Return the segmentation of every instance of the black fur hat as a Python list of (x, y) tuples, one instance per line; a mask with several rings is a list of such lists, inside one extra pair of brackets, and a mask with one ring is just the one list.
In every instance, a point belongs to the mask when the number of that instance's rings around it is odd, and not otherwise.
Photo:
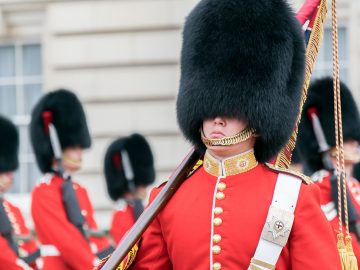
[(304, 75), (305, 59), (305, 42), (301, 28), (293, 13), (285, 0), (202, 0), (189, 15), (186, 22), (183, 35), (183, 44), (181, 60), (181, 75), (180, 88), (177, 100), (177, 116), (180, 127), (186, 138), (190, 141), (200, 150), (205, 150), (199, 131), (203, 120), (219, 116), (230, 117), (247, 120), (250, 126), (256, 129), (258, 136), (255, 146), (255, 155), (260, 162), (264, 162), (274, 157), (287, 142), (293, 130), (298, 111)]
[(91, 139), (86, 121), (86, 117), (82, 106), (75, 94), (67, 90), (61, 89), (49, 93), (48, 93), (40, 99), (32, 111), (30, 127), (30, 135), (37, 162), (40, 169), (43, 173), (50, 172), (52, 171), (53, 152), (47, 127), (46, 121), (44, 117), (44, 112), (50, 112), (52, 118), (52, 122), (56, 129), (62, 149), (69, 147), (78, 146), (85, 149), (91, 146)]
[(18, 166), (18, 158), (19, 138), (18, 131), (14, 124), (9, 120), (1, 116), (0, 117), (0, 173), (4, 172), (8, 172), (16, 170)]
[[(328, 144), (331, 148), (336, 145), (335, 135), (334, 112), (333, 79), (328, 77), (326, 78), (320, 79), (312, 83), (308, 91), (308, 97), (303, 109), (302, 119), (299, 130), (297, 145), (303, 160), (313, 172), (322, 168), (321, 157), (319, 153), (319, 148), (308, 113), (309, 108), (314, 108), (317, 110), (318, 116)], [(344, 140), (353, 139), (360, 142), (360, 122), (359, 113), (356, 104), (350, 91), (344, 83), (340, 83), (341, 95), (342, 116), (343, 128), (343, 136)]]
[(150, 146), (144, 137), (139, 134), (133, 134), (131, 136), (115, 140), (108, 148), (105, 156), (104, 164), (105, 176), (109, 195), (114, 201), (122, 197), (124, 193), (129, 191), (128, 180), (125, 175), (121, 151), (125, 150), (128, 154), (131, 166), (133, 172), (135, 185), (149, 185), (153, 183), (155, 179), (154, 161)]

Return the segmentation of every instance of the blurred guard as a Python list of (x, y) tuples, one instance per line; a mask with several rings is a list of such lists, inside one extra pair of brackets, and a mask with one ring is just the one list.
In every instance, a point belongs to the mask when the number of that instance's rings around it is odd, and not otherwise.
[(15, 126), (8, 120), (1, 116), (0, 117), (0, 235), (0, 269), (12, 270), (25, 269), (37, 269), (41, 265), (40, 250), (25, 223), (25, 221), (20, 209), (12, 204), (4, 198), (4, 193), (11, 187), (13, 180), (13, 171), (17, 169), (18, 165), (18, 147), (19, 143), (18, 132)]
[[(38, 102), (32, 112), (32, 117), (30, 127), (31, 140), (39, 168), (45, 174), (40, 184), (32, 192), (32, 214), (37, 234), (42, 244), (41, 251), (44, 257), (44, 269), (59, 270), (72, 269), (76, 270), (91, 269), (98, 259), (107, 256), (113, 249), (105, 236), (99, 232), (95, 221), (93, 208), (86, 191), (83, 187), (71, 180), (71, 174), (77, 171), (81, 167), (82, 155), (82, 150), (90, 147), (91, 141), (83, 109), (78, 99), (72, 92), (61, 89), (47, 94)], [(56, 156), (62, 151), (62, 156)]]
[[(304, 164), (309, 170), (313, 172), (312, 179), (321, 188), (321, 206), (327, 218), (333, 227), (336, 236), (339, 225), (337, 210), (338, 199), (337, 190), (336, 163), (336, 147), (334, 117), (333, 106), (334, 106), (333, 83), (332, 78), (323, 78), (314, 82), (310, 85), (308, 97), (304, 107), (302, 119), (299, 130), (298, 142), (297, 146), (302, 160)], [(360, 264), (360, 247), (356, 240), (360, 241), (359, 219), (360, 209), (360, 185), (352, 176), (352, 172), (354, 165), (360, 161), (359, 145), (360, 139), (360, 119), (359, 112), (353, 97), (350, 91), (344, 83), (340, 84), (344, 146), (345, 166), (347, 178), (348, 199), (349, 219), (350, 231), (357, 235), (352, 237), (354, 251)]]
[(104, 165), (106, 181), (109, 194), (112, 200), (117, 201), (118, 206), (118, 210), (114, 212), (110, 232), (116, 243), (118, 244), (124, 235), (132, 226), (143, 211), (143, 207), (142, 200), (146, 198), (146, 187), (154, 182), (155, 178), (154, 162), (152, 153), (149, 145), (145, 138), (139, 134), (133, 134), (131, 136), (119, 139), (113, 142), (109, 147), (106, 153)]

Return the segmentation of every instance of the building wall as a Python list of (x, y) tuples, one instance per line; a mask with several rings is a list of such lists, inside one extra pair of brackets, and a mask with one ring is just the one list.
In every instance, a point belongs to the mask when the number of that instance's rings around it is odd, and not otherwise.
[[(176, 123), (175, 102), (179, 79), (179, 59), (181, 47), (181, 30), (186, 15), (198, 0), (118, 0), (88, 1), (0, 0), (0, 41), (19, 39), (39, 39), (43, 46), (43, 74), (44, 92), (60, 87), (66, 87), (76, 92), (84, 104), (93, 140), (92, 148), (85, 153), (83, 169), (76, 175), (76, 179), (87, 187), (97, 212), (97, 220), (104, 229), (109, 225), (112, 204), (107, 195), (102, 171), (104, 154), (109, 143), (116, 138), (135, 132), (143, 133), (149, 140), (155, 155), (158, 183), (166, 179), (170, 173), (185, 155), (189, 147), (180, 134)], [(360, 24), (360, 4), (356, 1), (343, 0), (338, 2), (339, 12), (339, 23), (347, 25), (349, 33), (350, 74), (349, 84), (360, 101), (360, 81), (356, 67), (360, 60), (360, 42), (357, 38)], [(16, 195), (14, 199), (21, 203), (28, 214), (28, 205), (20, 202), (29, 201), (29, 195)], [(296, 9), (302, 1), (291, 1)]]

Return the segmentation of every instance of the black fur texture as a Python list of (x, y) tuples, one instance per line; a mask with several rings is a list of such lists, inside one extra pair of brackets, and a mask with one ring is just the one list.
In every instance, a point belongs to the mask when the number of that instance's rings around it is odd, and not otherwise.
[(135, 186), (144, 185), (146, 186), (152, 184), (155, 180), (154, 158), (150, 146), (144, 137), (139, 134), (133, 134), (133, 135), (115, 140), (108, 148), (105, 156), (104, 165), (105, 176), (109, 195), (114, 201), (124, 196), (124, 193), (129, 192), (128, 181), (125, 176), (124, 168), (122, 167), (121, 152), (123, 150), (127, 151), (133, 171)]
[(52, 149), (49, 135), (45, 133), (45, 126), (42, 114), (45, 111), (50, 111), (53, 116), (53, 123), (57, 131), (62, 150), (63, 148), (79, 146), (84, 149), (91, 147), (91, 140), (83, 108), (79, 100), (74, 93), (64, 89), (60, 89), (49, 93), (48, 93), (40, 99), (32, 111), (30, 127), (30, 134), (31, 140), (38, 166), (43, 173), (52, 172), (51, 168), (54, 154)]
[(15, 171), (18, 167), (18, 158), (19, 138), (18, 131), (15, 125), (11, 121), (4, 117), (0, 115), (0, 173)]
[[(303, 109), (302, 118), (299, 130), (297, 145), (303, 160), (312, 171), (316, 171), (322, 168), (321, 156), (319, 153), (319, 148), (310, 119), (307, 112), (309, 108), (313, 107), (317, 109), (318, 114), (327, 142), (331, 148), (336, 145), (335, 134), (334, 110), (333, 82), (332, 78), (326, 77), (318, 80), (312, 83), (308, 91), (308, 97)], [(347, 86), (343, 83), (340, 84), (341, 94), (342, 117), (343, 125), (343, 135), (344, 141), (351, 139), (357, 140), (360, 143), (360, 123), (359, 112), (353, 97)]]
[(359, 163), (355, 165), (353, 171), (353, 176), (356, 180), (360, 181), (360, 163)]
[(298, 111), (304, 77), (305, 57), (305, 43), (301, 27), (285, 0), (203, 0), (195, 8), (187, 18), (183, 34), (183, 44), (181, 60), (181, 75), (180, 88), (177, 100), (177, 116), (179, 125), (185, 137), (201, 151), (206, 150), (201, 141), (199, 130), (204, 120), (213, 118), (217, 116), (232, 117), (248, 121), (249, 125), (257, 130), (258, 137), (255, 146), (255, 155), (260, 162), (265, 162), (275, 156), (287, 142), (293, 130)]

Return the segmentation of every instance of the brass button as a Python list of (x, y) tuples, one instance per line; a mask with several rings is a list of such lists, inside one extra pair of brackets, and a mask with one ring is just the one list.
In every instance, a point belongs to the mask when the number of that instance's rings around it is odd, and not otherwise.
[(81, 210), (81, 214), (84, 216), (88, 215), (87, 214), (87, 211), (85, 210)]
[(214, 245), (212, 248), (212, 250), (213, 254), (218, 255), (216, 254), (220, 254), (221, 250), (221, 247), (217, 245)]
[(225, 198), (225, 194), (222, 192), (217, 192), (216, 194), (216, 198), (219, 200), (223, 200)]
[(216, 234), (214, 235), (213, 236), (213, 242), (215, 243), (219, 243), (220, 242), (222, 238), (221, 235), (217, 234)]
[(226, 188), (226, 184), (224, 182), (220, 182), (219, 184), (218, 182), (217, 189), (220, 191), (224, 191)]
[(217, 217), (217, 218), (214, 219), (214, 225), (216, 226), (220, 226), (222, 223), (222, 219)]
[(221, 268), (221, 264), (217, 262), (213, 264), (213, 269), (216, 270), (220, 270)]
[(219, 215), (223, 213), (223, 209), (220, 207), (215, 207), (214, 212), (216, 215)]

